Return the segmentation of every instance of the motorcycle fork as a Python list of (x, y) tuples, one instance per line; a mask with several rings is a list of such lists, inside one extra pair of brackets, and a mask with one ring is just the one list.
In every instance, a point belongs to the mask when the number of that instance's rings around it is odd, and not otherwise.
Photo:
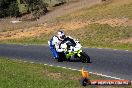
[(66, 54), (66, 57), (67, 59), (76, 54), (77, 54), (78, 57), (81, 57), (81, 54), (79, 54), (83, 51), (81, 50), (76, 51), (78, 52), (68, 52), (70, 53)]
[(66, 54), (66, 57), (67, 59), (71, 57), (74, 53), (72, 52), (68, 52), (70, 53)]

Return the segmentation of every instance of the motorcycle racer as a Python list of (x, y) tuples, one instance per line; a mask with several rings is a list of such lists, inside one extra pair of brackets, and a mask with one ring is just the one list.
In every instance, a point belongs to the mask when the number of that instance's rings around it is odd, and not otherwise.
[(82, 50), (82, 47), (80, 43), (77, 39), (73, 39), (73, 38), (69, 36), (65, 36), (64, 32), (63, 31), (59, 31), (58, 33), (57, 31), (57, 34), (53, 36), (50, 40), (49, 42), (48, 40), (49, 46), (50, 44), (50, 49), (52, 53), (54, 59), (57, 59), (58, 62), (68, 61), (72, 61), (72, 57), (79, 59), (79, 61), (83, 62), (84, 63), (90, 63), (90, 57), (85, 53), (86, 52)]
[(50, 49), (52, 53), (54, 59), (57, 59), (59, 57), (58, 52), (61, 52), (62, 49), (60, 49), (60, 45), (62, 41), (66, 38), (65, 33), (62, 31), (58, 31), (56, 35), (53, 36), (50, 40)]

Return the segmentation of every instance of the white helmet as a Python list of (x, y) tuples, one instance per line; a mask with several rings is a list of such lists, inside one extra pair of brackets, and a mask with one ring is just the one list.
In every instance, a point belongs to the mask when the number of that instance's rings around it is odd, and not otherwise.
[(58, 36), (59, 40), (63, 41), (61, 40), (64, 40), (66, 36), (65, 35), (63, 31), (59, 31), (57, 34), (57, 38)]

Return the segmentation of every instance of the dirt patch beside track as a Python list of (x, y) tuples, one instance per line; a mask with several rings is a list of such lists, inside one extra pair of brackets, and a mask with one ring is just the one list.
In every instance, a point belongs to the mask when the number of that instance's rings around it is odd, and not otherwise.
[(56, 8), (58, 9), (55, 9), (52, 11), (48, 13), (47, 14), (36, 21), (22, 21), (24, 22), (14, 24), (10, 23), (11, 20), (15, 20), (17, 19), (12, 19), (8, 20), (8, 19), (3, 21), (2, 19), (0, 22), (0, 31), (16, 30), (20, 29), (27, 28), (35, 26), (39, 24), (43, 24), (47, 21), (55, 19), (57, 17), (63, 16), (64, 15), (75, 11), (85, 7), (89, 7), (100, 3), (102, 1), (100, 0), (77, 0), (77, 1), (72, 3), (68, 3), (59, 7)]
[[(35, 27), (31, 27), (27, 29), (28, 28), (18, 30), (3, 32), (0, 33), (0, 40), (11, 39), (16, 39), (26, 37), (34, 37), (42, 35), (44, 33), (50, 33), (52, 31), (57, 31), (58, 29), (71, 30), (76, 30), (84, 27), (88, 25), (97, 23), (98, 24), (107, 24), (113, 27), (118, 26), (132, 26), (132, 20), (124, 19), (100, 19), (102, 20), (94, 21), (79, 21), (63, 22), (64, 21), (50, 24), (47, 23), (43, 24), (40, 25)], [(123, 41), (126, 42), (128, 41)], [(121, 42), (123, 42), (122, 40)]]

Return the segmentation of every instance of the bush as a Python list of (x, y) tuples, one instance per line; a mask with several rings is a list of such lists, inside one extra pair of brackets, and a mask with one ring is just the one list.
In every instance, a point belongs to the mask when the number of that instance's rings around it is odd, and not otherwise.
[(10, 16), (18, 16), (19, 14), (19, 10), (18, 6), (15, 1), (13, 2), (9, 5), (8, 14)]
[(10, 16), (17, 16), (19, 11), (18, 7), (15, 0), (0, 0), (0, 18)]

